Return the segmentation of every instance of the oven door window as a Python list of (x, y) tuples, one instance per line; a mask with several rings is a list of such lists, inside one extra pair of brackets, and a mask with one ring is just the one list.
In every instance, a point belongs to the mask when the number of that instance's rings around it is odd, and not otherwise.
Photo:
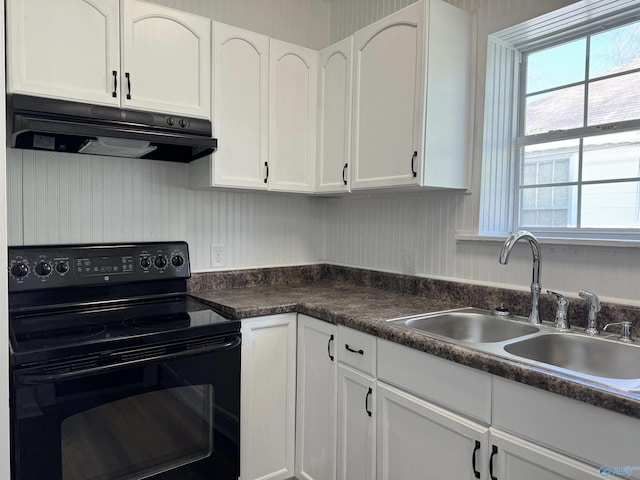
[(213, 416), (211, 409), (214, 404), (212, 385), (192, 385), (145, 393), (125, 398), (70, 416), (62, 421), (61, 432), (62, 480), (105, 480), (131, 478), (143, 478), (209, 457), (213, 452), (212, 430)]

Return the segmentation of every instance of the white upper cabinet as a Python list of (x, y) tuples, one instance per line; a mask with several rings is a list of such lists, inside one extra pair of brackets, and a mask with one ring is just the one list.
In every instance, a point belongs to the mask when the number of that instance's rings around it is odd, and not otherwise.
[(118, 106), (120, 102), (118, 79), (120, 70), (119, 25), (119, 2), (115, 0), (63, 0), (55, 1), (29, 0), (7, 0), (7, 91), (14, 93), (41, 96)]
[(214, 81), (213, 118), (214, 136), (219, 140), (218, 149), (213, 158), (213, 186), (240, 187), (258, 189), (267, 189), (269, 122), (268, 112), (269, 104), (269, 37), (235, 27), (215, 22), (214, 27), (214, 64), (213, 75)]
[(270, 159), (269, 186), (270, 190), (293, 192), (315, 192), (316, 142), (317, 82), (317, 51), (277, 40), (270, 39)]
[(442, 188), (464, 188), (466, 183), (466, 169), (469, 138), (471, 51), (472, 24), (470, 15), (440, 0), (426, 0), (417, 2), (358, 31), (354, 36), (353, 153), (352, 189), (389, 187), (408, 185), (428, 186)]
[(318, 57), (318, 125), (317, 184), (316, 191), (324, 193), (344, 192), (349, 190), (350, 147), (352, 76), (353, 37), (351, 36), (319, 52)]
[(206, 18), (136, 0), (59, 0), (55, 1), (29, 0), (8, 0), (8, 24), (8, 92), (50, 97), (75, 101), (210, 118), (211, 74), (211, 21)]
[(417, 184), (420, 167), (416, 158), (412, 159), (414, 151), (421, 151), (420, 125), (421, 113), (424, 46), (423, 21), (423, 2), (417, 2), (360, 30), (355, 33), (354, 64), (353, 170), (352, 175), (352, 189), (413, 184)]
[(123, 107), (176, 113), (203, 118), (210, 118), (211, 78), (211, 21), (207, 18), (141, 1), (124, 0), (123, 5), (123, 78)]

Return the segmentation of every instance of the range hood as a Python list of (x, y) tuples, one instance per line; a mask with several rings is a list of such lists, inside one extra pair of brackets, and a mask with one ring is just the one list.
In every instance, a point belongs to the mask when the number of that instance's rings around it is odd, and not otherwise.
[(215, 151), (217, 147), (217, 140), (212, 138), (211, 122), (207, 120), (176, 115), (146, 112), (53, 99), (15, 94), (7, 95), (7, 141), (9, 147), (71, 153), (79, 153), (182, 162), (190, 162)]

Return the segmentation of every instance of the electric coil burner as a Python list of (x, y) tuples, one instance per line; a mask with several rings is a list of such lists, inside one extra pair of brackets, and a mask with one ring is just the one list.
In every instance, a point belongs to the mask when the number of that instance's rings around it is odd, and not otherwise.
[(11, 354), (12, 476), (14, 480), (117, 480), (146, 478), (169, 480), (238, 479), (239, 467), (240, 325), (186, 295), (186, 280), (190, 275), (188, 248), (184, 242), (113, 245), (85, 245), (9, 247), (9, 299)]

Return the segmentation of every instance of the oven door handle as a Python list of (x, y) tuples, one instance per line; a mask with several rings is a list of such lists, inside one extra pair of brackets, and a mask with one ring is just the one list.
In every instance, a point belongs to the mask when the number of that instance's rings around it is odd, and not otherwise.
[(228, 350), (236, 348), (241, 344), (241, 337), (239, 335), (232, 340), (220, 344), (210, 345), (203, 347), (185, 350), (179, 352), (138, 359), (126, 362), (118, 363), (74, 371), (52, 374), (18, 375), (17, 380), (20, 384), (27, 385), (34, 385), (56, 383), (89, 375), (105, 373), (132, 366), (153, 362), (183, 358), (203, 354)]

